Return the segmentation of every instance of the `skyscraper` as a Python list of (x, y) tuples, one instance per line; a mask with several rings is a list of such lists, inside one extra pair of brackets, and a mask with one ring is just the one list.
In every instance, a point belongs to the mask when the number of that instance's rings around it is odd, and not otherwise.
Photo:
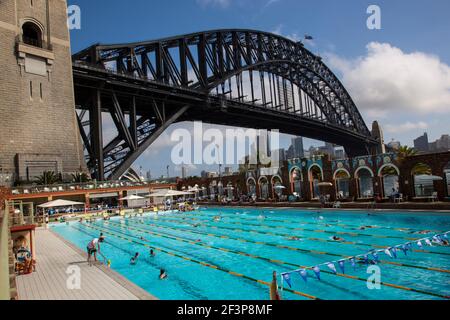
[(428, 152), (429, 150), (429, 142), (427, 133), (424, 133), (423, 135), (414, 140), (414, 147), (417, 151), (424, 152)]
[(296, 158), (303, 158), (304, 156), (304, 152), (303, 137), (296, 137), (292, 139), (293, 153), (293, 157)]

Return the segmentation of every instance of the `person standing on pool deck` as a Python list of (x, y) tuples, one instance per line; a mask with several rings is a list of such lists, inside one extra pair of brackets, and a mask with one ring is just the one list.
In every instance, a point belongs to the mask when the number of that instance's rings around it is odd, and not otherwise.
[(102, 233), (101, 236), (99, 238), (95, 238), (88, 243), (87, 247), (88, 257), (87, 262), (88, 262), (90, 266), (92, 264), (90, 262), (92, 254), (94, 255), (94, 259), (96, 263), (97, 261), (97, 251), (100, 252), (100, 244), (102, 241), (103, 243), (105, 238), (104, 237)]

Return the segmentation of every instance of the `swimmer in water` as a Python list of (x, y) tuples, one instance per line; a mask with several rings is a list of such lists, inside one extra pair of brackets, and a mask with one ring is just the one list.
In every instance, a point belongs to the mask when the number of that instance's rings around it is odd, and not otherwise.
[(156, 255), (156, 254), (152, 248), (150, 251), (150, 255), (151, 257), (155, 257)]
[(167, 279), (168, 276), (165, 270), (163, 269), (161, 269), (160, 272), (159, 279), (162, 280)]
[(342, 238), (337, 236), (333, 236), (332, 239), (335, 241), (344, 241), (346, 240)]
[(130, 263), (130, 264), (135, 265), (137, 262), (139, 255), (139, 253), (137, 252), (134, 257), (131, 258)]
[(291, 236), (293, 237), (289, 237), (288, 240), (293, 241), (300, 241), (301, 239), (295, 236)]
[(423, 231), (419, 231), (411, 232), (414, 234), (428, 234), (432, 232), (433, 231), (427, 230), (421, 230)]

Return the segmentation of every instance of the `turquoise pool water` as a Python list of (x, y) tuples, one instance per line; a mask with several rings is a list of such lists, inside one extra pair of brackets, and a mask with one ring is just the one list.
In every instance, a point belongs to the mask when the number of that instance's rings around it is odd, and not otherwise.
[[(160, 299), (179, 299), (194, 300), (203, 299), (264, 300), (269, 298), (269, 287), (258, 281), (271, 282), (273, 270), (281, 273), (366, 253), (373, 249), (379, 249), (405, 243), (450, 230), (450, 215), (430, 213), (315, 211), (284, 209), (210, 208), (205, 208), (196, 212), (186, 213), (146, 214), (142, 217), (130, 218), (114, 218), (109, 221), (100, 220), (90, 223), (54, 224), (52, 230), (85, 251), (87, 243), (103, 231), (107, 241), (102, 246), (103, 255), (111, 261), (113, 269)], [(282, 295), (286, 300), (317, 298), (326, 299), (440, 299), (450, 295), (450, 247), (435, 245), (431, 247), (424, 245), (425, 252), (416, 252), (421, 249), (413, 241), (415, 252), (397, 252), (397, 258), (392, 258), (383, 253), (379, 253), (382, 289), (369, 290), (366, 281), (369, 276), (366, 265), (357, 263), (354, 269), (348, 261), (345, 265), (345, 274), (354, 277), (350, 278), (340, 274), (335, 275), (325, 266), (321, 266), (321, 281), (316, 279), (313, 271), (308, 271), (307, 283), (297, 274), (291, 274), (292, 291), (283, 290)], [(158, 278), (161, 267), (170, 275), (167, 280), (162, 281)], [(137, 265), (130, 265), (130, 259), (137, 252), (141, 253)], [(345, 242), (332, 241), (333, 234), (343, 238)], [(156, 249), (156, 257), (149, 256), (150, 247)], [(414, 232), (428, 230), (433, 231), (425, 236)], [(362, 230), (360, 226), (374, 226)], [(219, 221), (214, 221), (216, 216), (222, 217)], [(288, 239), (294, 236), (299, 239)]]

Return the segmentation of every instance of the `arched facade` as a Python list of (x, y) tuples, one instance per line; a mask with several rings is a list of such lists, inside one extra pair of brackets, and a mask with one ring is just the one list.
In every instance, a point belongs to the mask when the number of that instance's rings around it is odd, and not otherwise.
[(344, 168), (342, 168), (335, 171), (333, 176), (334, 178), (336, 191), (336, 195), (337, 199), (346, 199), (350, 197), (350, 184), (351, 176), (348, 170)]
[(290, 181), (290, 189), (292, 194), (296, 194), (300, 199), (302, 196), (302, 191), (303, 175), (300, 167), (296, 166), (294, 166), (290, 171), (289, 175)]
[(317, 164), (313, 164), (309, 166), (308, 173), (310, 185), (311, 195), (311, 199), (318, 199), (320, 196), (320, 191), (319, 184), (323, 179), (324, 175), (323, 174), (323, 170), (321, 166)]
[(378, 173), (379, 180), (381, 184), (381, 188), (380, 189), (382, 193), (382, 198), (391, 198), (400, 193), (400, 187), (399, 183), (400, 175), (400, 169), (395, 165), (391, 163), (387, 163), (389, 164), (385, 164), (379, 168)]
[(266, 200), (268, 199), (270, 195), (269, 190), (269, 182), (267, 178), (267, 177), (264, 176), (259, 178), (258, 182), (260, 193), (260, 199)]
[(355, 172), (355, 178), (357, 182), (357, 186), (358, 198), (361, 199), (366, 199), (373, 198), (374, 196), (374, 186), (373, 182), (374, 174), (371, 168), (370, 168), (366, 166), (360, 166)]

